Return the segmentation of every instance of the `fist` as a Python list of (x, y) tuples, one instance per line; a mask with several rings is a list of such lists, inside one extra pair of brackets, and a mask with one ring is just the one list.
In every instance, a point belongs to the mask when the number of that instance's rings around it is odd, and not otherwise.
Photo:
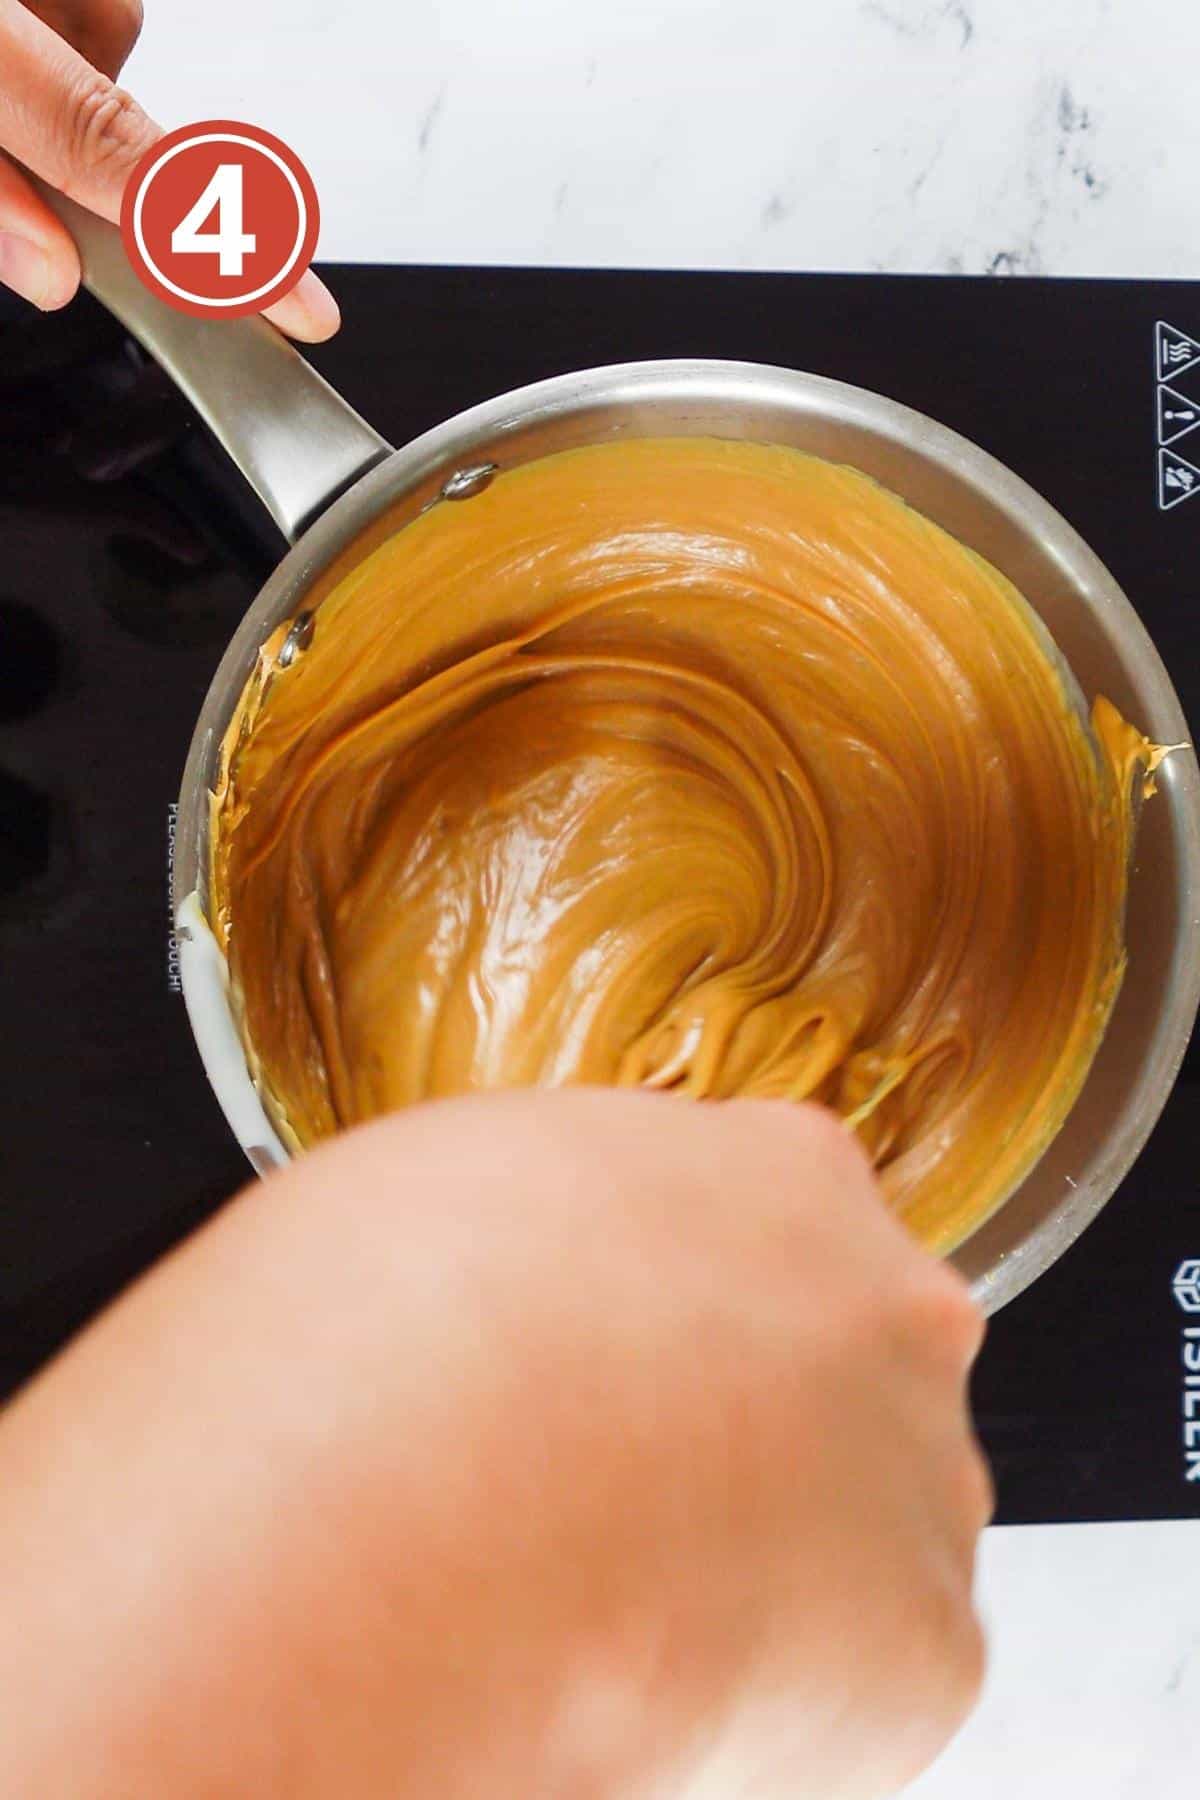
[(971, 1595), (975, 1544), (992, 1502), (965, 1399), (982, 1323), (959, 1279), (920, 1251), (884, 1208), (865, 1156), (831, 1114), (783, 1103), (698, 1104), (663, 1095), (578, 1091), (479, 1097), (415, 1108), (333, 1141), (248, 1193), (130, 1293), (19, 1400), (0, 1429), (0, 1687), (34, 1792), (397, 1796), (742, 1795), (867, 1800), (890, 1793), (935, 1754), (975, 1699), (983, 1656)]

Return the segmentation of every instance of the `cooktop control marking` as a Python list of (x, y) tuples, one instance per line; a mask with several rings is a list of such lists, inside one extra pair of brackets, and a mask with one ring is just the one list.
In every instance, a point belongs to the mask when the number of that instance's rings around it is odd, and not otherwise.
[[(1157, 505), (1162, 512), (1170, 511), (1200, 491), (1200, 468), (1170, 447), (1200, 428), (1200, 341), (1167, 321), (1158, 320), (1155, 329), (1156, 417), (1157, 446)], [(1196, 439), (1196, 449), (1200, 452), (1200, 438)]]
[(1200, 492), (1200, 469), (1173, 450), (1161, 449), (1159, 453), (1159, 507), (1164, 511), (1172, 509)]
[(1160, 445), (1172, 444), (1200, 426), (1200, 402), (1192, 401), (1171, 387), (1164, 384), (1158, 387), (1158, 432)]
[(1157, 377), (1159, 381), (1180, 377), (1200, 365), (1200, 342), (1184, 332), (1164, 321), (1159, 321), (1156, 328), (1156, 359)]

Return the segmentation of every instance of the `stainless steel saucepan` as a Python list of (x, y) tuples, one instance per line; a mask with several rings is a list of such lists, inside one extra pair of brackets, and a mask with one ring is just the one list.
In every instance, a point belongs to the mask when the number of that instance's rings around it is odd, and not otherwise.
[[(343, 401), (279, 335), (260, 321), (210, 323), (170, 311), (136, 281), (115, 230), (57, 201), (81, 248), (87, 283), (178, 382), (293, 544), (251, 607), (216, 671), (198, 721), (183, 776), (176, 841), (174, 901), (184, 995), (202, 1060), (234, 1133), (260, 1173), (286, 1157), (252, 1086), (228, 1003), (224, 962), (206, 925), (208, 798), (226, 725), (265, 638), (319, 602), (322, 578), (353, 544), (402, 525), (429, 504), (466, 504), (493, 465), (504, 468), (566, 448), (624, 436), (703, 434), (783, 444), (858, 466), (1000, 567), (1039, 613), (1086, 693), (1104, 692), (1157, 743), (1180, 744), (1189, 734), (1171, 682), (1138, 616), (1112, 576), (1067, 522), (1016, 475), (970, 442), (901, 404), (817, 375), (747, 363), (690, 360), (632, 364), (568, 374), (485, 401), (395, 451)], [(1020, 1189), (953, 1256), (990, 1312), (1014, 1297), (1061, 1255), (1100, 1210), (1131, 1166), (1165, 1103), (1188, 1042), (1200, 995), (1200, 771), (1190, 748), (1170, 755), (1159, 775), (1160, 794), (1142, 816), (1128, 909), (1129, 973), (1096, 1063), (1063, 1129)]]

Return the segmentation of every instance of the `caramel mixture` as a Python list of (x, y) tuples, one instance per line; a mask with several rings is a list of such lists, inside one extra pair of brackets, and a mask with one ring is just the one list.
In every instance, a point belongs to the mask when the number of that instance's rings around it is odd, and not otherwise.
[(249, 1060), (274, 1120), (293, 1147), (426, 1097), (521, 1085), (638, 1084), (696, 1097), (815, 1097), (838, 1109), (869, 1146), (891, 1200), (931, 1246), (948, 1249), (994, 1209), (1032, 1166), (1076, 1098), (1123, 975), (1122, 916), (1134, 795), (1152, 748), (1101, 698), (1089, 733), (1073, 709), (1044, 629), (999, 572), (859, 472), (783, 449), (700, 439), (616, 442), (563, 453), (503, 474), (472, 500), (440, 503), (365, 555), (320, 602), (311, 648), (284, 670), (270, 641), (231, 728), (214, 814), (212, 918), (226, 952)]

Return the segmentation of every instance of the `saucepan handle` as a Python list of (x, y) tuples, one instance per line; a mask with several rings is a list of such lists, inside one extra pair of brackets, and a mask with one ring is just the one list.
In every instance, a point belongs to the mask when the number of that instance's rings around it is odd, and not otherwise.
[(258, 317), (213, 321), (173, 310), (140, 282), (130, 265), (118, 230), (39, 182), (42, 193), (70, 231), (79, 249), (86, 286), (130, 331), (176, 383), (249, 482), (289, 540), (295, 540), (313, 518), (360, 476), (391, 453), (391, 446), (348, 405), (279, 332)]

